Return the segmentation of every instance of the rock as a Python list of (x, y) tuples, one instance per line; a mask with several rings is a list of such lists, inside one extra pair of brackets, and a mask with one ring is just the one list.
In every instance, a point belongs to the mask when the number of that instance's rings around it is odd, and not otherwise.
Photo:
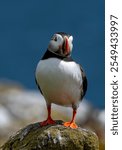
[[(13, 85), (5, 85), (0, 83), (0, 147), (7, 140), (10, 135), (21, 128), (25, 127), (24, 126), (33, 122), (38, 122), (44, 120), (47, 116), (46, 104), (44, 99), (42, 95), (41, 95), (39, 91), (25, 89), (21, 86)], [(76, 118), (76, 122), (84, 128), (87, 128), (93, 130), (98, 135), (99, 139), (100, 140), (104, 141), (104, 109), (103, 111), (98, 109), (94, 107), (85, 99), (80, 104), (77, 113)], [(68, 107), (59, 106), (59, 105), (52, 104), (51, 114), (53, 119), (58, 120), (68, 121), (71, 120), (72, 114), (72, 108)]]
[(73, 129), (65, 127), (62, 125), (62, 121), (56, 121), (56, 124), (54, 125), (50, 125), (42, 127), (41, 128), (39, 123), (31, 124), (27, 126), (19, 131), (14, 135), (10, 137), (8, 141), (2, 146), (2, 150), (99, 150), (99, 145), (98, 138), (95, 133), (89, 130), (83, 129), (80, 127), (76, 128), (78, 129)]

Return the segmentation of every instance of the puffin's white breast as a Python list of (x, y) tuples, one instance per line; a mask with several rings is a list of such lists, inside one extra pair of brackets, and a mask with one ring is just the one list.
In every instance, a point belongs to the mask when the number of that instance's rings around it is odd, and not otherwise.
[(79, 101), (81, 92), (80, 88), (81, 88), (82, 81), (82, 77), (79, 65), (74, 62), (68, 62), (54, 58), (48, 58), (50, 59), (42, 60), (40, 61), (37, 66), (36, 73), (36, 78), (37, 82), (40, 87), (47, 102), (48, 103), (53, 103), (61, 105), (71, 105), (72, 103), (76, 103)]

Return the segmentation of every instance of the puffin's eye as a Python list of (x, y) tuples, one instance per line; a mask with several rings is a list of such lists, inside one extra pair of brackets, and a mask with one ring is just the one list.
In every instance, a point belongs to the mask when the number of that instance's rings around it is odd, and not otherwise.
[(54, 39), (54, 41), (57, 41), (57, 36), (55, 36)]
[(52, 40), (57, 41), (57, 36), (53, 36), (52, 39)]

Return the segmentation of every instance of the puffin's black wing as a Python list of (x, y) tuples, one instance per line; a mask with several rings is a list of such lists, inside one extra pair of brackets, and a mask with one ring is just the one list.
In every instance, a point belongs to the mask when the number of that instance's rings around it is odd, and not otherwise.
[(87, 83), (88, 85), (87, 79), (85, 73), (80, 65), (79, 64), (82, 76), (83, 84), (82, 82), (81, 89), (81, 101), (82, 99), (85, 95), (87, 90)]
[(37, 82), (36, 78), (35, 76), (35, 81), (37, 86), (41, 93), (43, 95), (42, 91), (40, 87)]

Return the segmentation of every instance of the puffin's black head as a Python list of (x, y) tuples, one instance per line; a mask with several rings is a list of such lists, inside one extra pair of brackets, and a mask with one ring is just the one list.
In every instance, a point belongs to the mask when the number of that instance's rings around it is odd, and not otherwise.
[(54, 34), (50, 41), (48, 46), (48, 50), (52, 51), (53, 52), (59, 54), (57, 55), (66, 56), (70, 56), (72, 51), (73, 46), (72, 42), (73, 40), (73, 36), (69, 35), (69, 34), (62, 32), (56, 32), (58, 33)]

